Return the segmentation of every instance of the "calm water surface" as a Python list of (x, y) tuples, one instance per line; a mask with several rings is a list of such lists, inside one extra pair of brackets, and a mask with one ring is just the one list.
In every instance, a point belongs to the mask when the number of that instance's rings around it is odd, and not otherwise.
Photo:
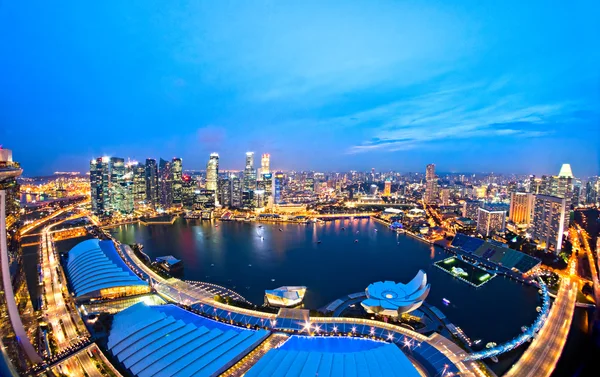
[[(405, 235), (398, 235), (380, 224), (368, 219), (329, 222), (324, 225), (312, 225), (227, 222), (213, 222), (179, 219), (172, 225), (126, 225), (110, 230), (117, 239), (125, 243), (143, 243), (145, 252), (151, 257), (172, 255), (184, 261), (184, 279), (212, 282), (231, 288), (258, 305), (263, 302), (264, 290), (286, 285), (306, 285), (308, 289), (304, 302), (306, 307), (318, 308), (342, 296), (364, 290), (372, 282), (384, 280), (407, 282), (421, 269), (426, 271), (432, 289), (426, 301), (442, 310), (454, 324), (461, 327), (470, 338), (499, 343), (519, 334), (521, 326), (531, 324), (537, 315), (535, 309), (540, 301), (536, 290), (502, 277), (496, 277), (480, 288), (471, 287), (433, 266), (432, 262), (448, 257), (443, 251)], [(442, 297), (451, 300), (451, 306), (443, 306)]]

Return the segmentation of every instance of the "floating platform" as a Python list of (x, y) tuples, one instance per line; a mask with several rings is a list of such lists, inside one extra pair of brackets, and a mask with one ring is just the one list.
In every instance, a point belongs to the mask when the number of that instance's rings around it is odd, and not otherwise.
[(436, 262), (435, 261), (434, 265), (454, 277), (466, 283), (475, 287), (479, 287), (491, 280), (496, 274), (492, 274), (480, 267), (474, 265), (456, 257), (453, 256)]

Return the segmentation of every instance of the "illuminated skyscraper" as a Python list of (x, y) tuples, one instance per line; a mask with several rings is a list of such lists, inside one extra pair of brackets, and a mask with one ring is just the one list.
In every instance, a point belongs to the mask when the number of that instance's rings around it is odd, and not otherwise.
[(254, 168), (254, 152), (246, 152), (246, 156), (244, 174), (244, 191), (251, 191), (256, 189), (256, 182), (257, 180), (256, 171)]
[(450, 199), (450, 191), (448, 188), (444, 188), (440, 190), (440, 196), (442, 204), (442, 205), (447, 206), (449, 205)]
[(260, 177), (261, 181), (263, 179), (263, 175), (271, 173), (270, 172), (270, 154), (263, 154), (261, 160), (261, 166)]
[(384, 190), (382, 196), (388, 197), (391, 196), (391, 181), (390, 179), (386, 179), (384, 185)]
[(435, 203), (437, 194), (437, 179), (435, 171), (435, 164), (428, 164), (426, 168), (426, 187), (424, 199), (425, 203), (432, 204), (430, 203)]
[(156, 209), (158, 205), (159, 201), (158, 186), (158, 169), (157, 164), (155, 159), (147, 158), (145, 166), (145, 173), (146, 191), (147, 205), (152, 208)]
[(145, 165), (137, 162), (131, 167), (133, 175), (133, 193), (134, 207), (137, 208), (141, 207), (145, 204), (146, 200), (146, 192)]
[(122, 193), (121, 183), (124, 181), (125, 169), (124, 159), (116, 157), (101, 157), (91, 161), (90, 166), (90, 184), (92, 207), (92, 211), (97, 215), (108, 215), (114, 211), (121, 211), (120, 205)]
[(228, 177), (218, 178), (218, 201), (223, 207), (227, 207), (232, 208), (232, 180)]
[(489, 237), (497, 233), (501, 233), (505, 231), (505, 227), (506, 213), (504, 210), (496, 210), (485, 208), (479, 208), (478, 211), (477, 225), (477, 229), (478, 233), (485, 237)]
[(211, 153), (207, 164), (206, 171), (206, 189), (212, 191), (216, 193), (218, 188), (218, 179), (219, 159), (219, 155), (216, 153)]
[(236, 176), (233, 176), (229, 179), (231, 179), (231, 207), (236, 208), (241, 208), (242, 206), (242, 198), (243, 186), (242, 182), (240, 178)]
[(284, 174), (281, 172), (276, 172), (273, 176), (272, 193), (273, 191), (273, 203), (276, 204), (280, 204), (282, 201), (282, 191), (284, 180)]
[(509, 216), (509, 220), (515, 224), (520, 225), (529, 225), (532, 220), (535, 195), (531, 193), (519, 192), (512, 192), (511, 194)]
[(565, 223), (566, 203), (566, 199), (554, 196), (544, 195), (536, 195), (534, 203), (533, 228), (532, 237), (539, 245), (547, 251), (557, 254), (561, 252), (563, 236), (566, 228)]
[(173, 205), (180, 206), (182, 203), (182, 183), (183, 185), (182, 176), (182, 159), (180, 158), (174, 157), (171, 162), (172, 174), (172, 201)]
[(165, 210), (170, 208), (173, 202), (172, 179), (172, 165), (170, 161), (164, 160), (161, 157), (159, 164), (159, 196), (160, 206)]

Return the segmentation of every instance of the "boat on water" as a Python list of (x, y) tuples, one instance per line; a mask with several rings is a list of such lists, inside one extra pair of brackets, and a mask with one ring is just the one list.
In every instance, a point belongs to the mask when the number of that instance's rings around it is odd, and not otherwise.
[(316, 242), (319, 244), (322, 242), (320, 240)]
[(445, 303), (443, 304), (447, 306), (448, 305), (451, 303), (448, 299), (444, 298), (443, 297), (442, 302)]
[(356, 240), (353, 242), (358, 243), (359, 242), (358, 239), (354, 239)]
[(279, 228), (279, 231), (282, 231), (282, 228)]

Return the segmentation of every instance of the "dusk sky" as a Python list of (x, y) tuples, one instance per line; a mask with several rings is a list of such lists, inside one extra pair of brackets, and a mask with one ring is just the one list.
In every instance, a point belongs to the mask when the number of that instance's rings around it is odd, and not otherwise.
[(223, 169), (242, 169), (246, 150), (258, 154), (270, 152), (273, 169), (368, 170), (424, 171), (426, 163), (436, 163), (441, 172), (501, 172), (557, 174), (562, 162), (570, 163), (577, 178), (599, 174), (600, 131), (600, 2), (592, 0), (574, 1), (274, 1), (40, 1), (0, 1), (0, 144), (12, 150), (28, 176), (70, 170), (86, 172), (91, 158), (106, 155), (135, 159), (183, 157), (184, 169), (204, 169), (210, 152), (219, 152)]

